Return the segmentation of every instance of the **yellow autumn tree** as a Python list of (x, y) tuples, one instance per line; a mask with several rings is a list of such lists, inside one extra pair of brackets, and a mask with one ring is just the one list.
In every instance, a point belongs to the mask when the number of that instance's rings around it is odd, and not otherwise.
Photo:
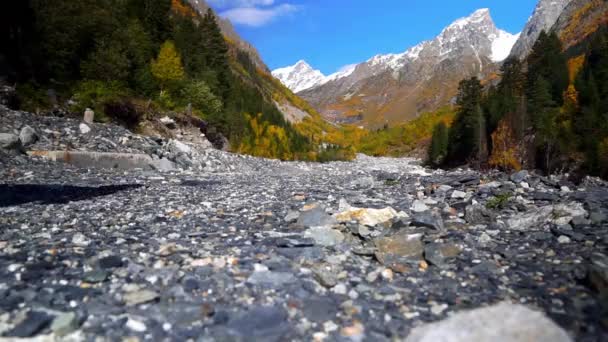
[(269, 124), (268, 122), (263, 120), (261, 114), (254, 116), (246, 115), (251, 131), (251, 136), (242, 141), (238, 149), (240, 153), (252, 155), (260, 157), (271, 158), (276, 158), (286, 160), (292, 159), (295, 156), (291, 153), (288, 137), (283, 127)]
[(493, 150), (489, 160), (490, 166), (504, 170), (520, 170), (522, 167), (520, 160), (521, 160), (520, 146), (514, 138), (513, 130), (509, 125), (507, 120), (502, 119), (499, 123), (498, 128), (491, 134)]
[(158, 57), (151, 62), (151, 71), (153, 75), (159, 82), (161, 89), (161, 98), (165, 88), (172, 83), (183, 79), (185, 75), (184, 69), (182, 65), (181, 58), (173, 42), (169, 40), (162, 44)]

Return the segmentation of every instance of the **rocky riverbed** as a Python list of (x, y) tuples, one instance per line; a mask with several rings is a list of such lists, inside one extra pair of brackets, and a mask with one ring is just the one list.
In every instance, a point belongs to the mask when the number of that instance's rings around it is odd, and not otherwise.
[[(590, 177), (576, 185), (559, 176), (545, 177), (530, 173), (480, 173), (469, 170), (427, 170), (411, 159), (358, 157), (356, 161), (319, 164), (265, 160), (165, 140), (140, 136), (113, 125), (93, 124), (84, 129), (78, 120), (38, 116), (0, 109), (0, 124), (4, 149), (0, 153), (0, 337), (5, 339), (35, 337), (39, 340), (95, 340), (302, 341), (434, 341), (497, 340), (520, 341), (608, 341), (608, 184)], [(96, 168), (45, 159), (44, 154), (24, 155), (23, 151), (71, 150), (146, 154), (155, 160), (166, 159), (171, 168)]]

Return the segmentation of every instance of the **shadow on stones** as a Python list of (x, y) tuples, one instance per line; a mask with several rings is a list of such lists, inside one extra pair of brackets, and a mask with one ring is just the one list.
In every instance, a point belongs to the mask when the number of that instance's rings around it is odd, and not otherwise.
[(207, 188), (212, 187), (212, 186), (221, 184), (221, 182), (217, 181), (197, 180), (182, 180), (180, 184), (181, 186), (192, 187), (198, 187)]
[(24, 184), (0, 184), (0, 207), (14, 206), (34, 202), (41, 204), (63, 204), (71, 202), (85, 200), (113, 194), (119, 192), (138, 188), (143, 185), (133, 184), (113, 185), (93, 187), (62, 185)]

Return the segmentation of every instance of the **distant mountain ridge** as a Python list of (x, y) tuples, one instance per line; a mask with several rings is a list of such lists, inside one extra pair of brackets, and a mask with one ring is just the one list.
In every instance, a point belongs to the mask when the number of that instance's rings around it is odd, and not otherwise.
[(291, 67), (277, 69), (272, 73), (285, 84), (307, 100), (329, 120), (340, 122), (360, 122), (369, 126), (406, 121), (416, 117), (420, 112), (436, 109), (452, 100), (458, 84), (461, 79), (475, 75), (482, 77), (489, 76), (497, 70), (496, 63), (505, 60), (519, 36), (496, 28), (488, 9), (479, 9), (467, 17), (458, 19), (444, 29), (435, 39), (422, 42), (398, 54), (378, 55), (349, 69), (341, 74), (325, 77), (302, 61)]

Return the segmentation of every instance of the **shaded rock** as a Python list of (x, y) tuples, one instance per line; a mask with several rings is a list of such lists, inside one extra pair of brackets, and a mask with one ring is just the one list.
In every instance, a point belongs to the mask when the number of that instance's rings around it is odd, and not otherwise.
[(177, 128), (176, 121), (171, 118), (167, 116), (165, 116), (161, 118), (158, 120), (169, 129), (173, 129)]
[(343, 234), (339, 231), (328, 227), (312, 227), (304, 232), (304, 237), (313, 239), (316, 244), (323, 246), (333, 246), (339, 244), (343, 242), (345, 238)]
[(594, 211), (590, 214), (589, 219), (593, 224), (599, 224), (608, 221), (608, 214), (600, 210), (595, 210), (597, 211)]
[(237, 335), (245, 341), (280, 341), (285, 334), (290, 330), (287, 319), (287, 313), (282, 308), (275, 306), (263, 306), (261, 307), (255, 307), (248, 311), (242, 313), (228, 322), (227, 327), (230, 331), (231, 335)]
[(335, 286), (338, 282), (338, 278), (337, 273), (325, 266), (322, 265), (311, 268), (318, 282), (325, 287), (330, 288)]
[(425, 246), (424, 251), (424, 256), (425, 260), (432, 264), (441, 268), (446, 268), (449, 264), (449, 260), (458, 256), (461, 252), (460, 247), (454, 244), (450, 243), (441, 244), (439, 243), (430, 243)]
[(590, 284), (600, 295), (603, 299), (606, 304), (608, 304), (608, 258), (605, 254), (598, 252), (594, 252), (590, 257), (590, 262), (588, 275)]
[(29, 311), (27, 315), (23, 321), (11, 330), (5, 333), (5, 336), (10, 337), (19, 337), (24, 338), (33, 336), (37, 334), (47, 327), (53, 319), (54, 317), (44, 312), (36, 311)]
[(7, 133), (0, 133), (0, 148), (7, 150), (14, 151), (19, 151), (22, 149), (22, 145), (20, 139), (19, 141), (19, 137), (13, 134)]
[(444, 230), (444, 223), (442, 218), (440, 214), (435, 212), (426, 211), (421, 213), (414, 214), (411, 219), (410, 225), (416, 227), (423, 227), (433, 229), (439, 231)]
[(53, 321), (50, 328), (52, 332), (59, 336), (63, 336), (67, 335), (79, 328), (79, 322), (76, 314), (72, 312), (64, 313), (57, 316)]
[(459, 190), (456, 190), (452, 192), (451, 197), (453, 199), (464, 199), (466, 197), (467, 193)]
[(289, 211), (287, 215), (284, 218), (285, 222), (289, 223), (294, 222), (296, 222), (299, 217), (299, 212), (295, 211)]
[(530, 173), (526, 170), (522, 170), (514, 173), (509, 176), (510, 180), (515, 183), (518, 184), (522, 182), (528, 178), (529, 174)]
[(410, 265), (415, 264), (422, 259), (424, 248), (421, 238), (422, 234), (409, 234), (405, 232), (401, 232), (391, 236), (383, 237), (375, 239), (374, 242), (377, 249), (375, 254), (377, 259), (383, 264), (391, 268), (396, 271), (401, 272), (405, 271)]
[(423, 212), (429, 210), (429, 208), (424, 202), (419, 200), (415, 200), (412, 205), (411, 210), (414, 212), (418, 212), (416, 213)]
[(92, 270), (92, 271), (85, 273), (83, 278), (85, 282), (92, 283), (99, 283), (103, 282), (107, 279), (109, 275), (107, 271), (101, 270)]
[(35, 130), (31, 127), (26, 125), (21, 130), (19, 136), (19, 140), (21, 141), (22, 145), (26, 147), (33, 144), (38, 140), (38, 136)]
[(137, 291), (129, 292), (123, 295), (123, 300), (127, 306), (132, 306), (141, 304), (153, 301), (159, 298), (159, 296), (157, 292), (150, 290), (139, 290)]
[(537, 228), (549, 222), (552, 216), (553, 208), (552, 206), (543, 206), (545, 207), (535, 208), (525, 213), (513, 216), (506, 221), (507, 225), (510, 229), (515, 230), (527, 230), (533, 228)]
[(555, 201), (559, 199), (559, 197), (557, 194), (546, 192), (536, 191), (532, 193), (532, 197), (534, 200), (541, 201), (546, 201), (551, 202)]
[(438, 341), (453, 342), (491, 341), (514, 342), (532, 341), (539, 342), (568, 342), (572, 341), (566, 332), (543, 314), (521, 305), (503, 303), (492, 306), (468, 311), (460, 312), (442, 321), (428, 324), (415, 328), (405, 340), (407, 342), (433, 342)]
[(124, 264), (121, 257), (114, 255), (112, 255), (99, 259), (98, 263), (100, 267), (100, 268), (105, 269), (118, 268), (123, 266)]
[(280, 287), (286, 284), (297, 282), (297, 278), (293, 274), (285, 272), (274, 272), (266, 270), (256, 271), (251, 274), (247, 280), (247, 283), (254, 285), (273, 287)]
[(487, 208), (483, 205), (479, 204), (474, 204), (466, 207), (465, 212), (465, 219), (468, 223), (475, 224), (488, 224), (496, 220), (496, 214)]
[(556, 204), (553, 208), (553, 222), (558, 225), (565, 225), (571, 222), (575, 217), (579, 218), (583, 218), (587, 216), (587, 211), (583, 207), (582, 203), (572, 202), (571, 203), (561, 204)]
[(304, 211), (298, 216), (297, 224), (306, 227), (317, 227), (330, 226), (336, 224), (337, 222), (335, 218), (326, 213), (325, 209), (321, 205), (316, 205), (309, 210)]

